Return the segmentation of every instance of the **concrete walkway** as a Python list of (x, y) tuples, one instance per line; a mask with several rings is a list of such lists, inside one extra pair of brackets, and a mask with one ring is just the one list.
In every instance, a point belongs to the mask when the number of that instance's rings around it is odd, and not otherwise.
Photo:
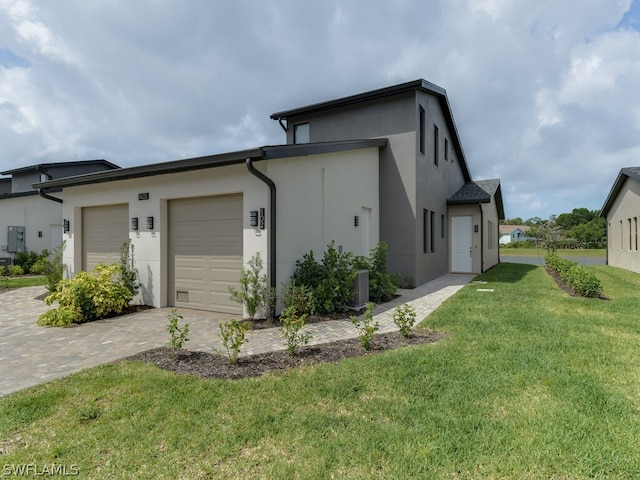
[[(38, 316), (49, 308), (37, 297), (45, 292), (44, 287), (27, 287), (0, 294), (0, 396), (4, 395), (94, 366), (116, 360), (152, 348), (167, 345), (169, 337), (166, 329), (171, 308), (152, 309), (138, 313), (74, 326), (69, 328), (38, 327), (36, 323)], [(380, 325), (379, 333), (398, 330), (391, 319), (395, 306), (408, 302), (415, 308), (418, 320), (422, 320), (472, 279), (474, 275), (448, 274), (414, 289), (400, 291), (401, 296), (390, 302), (376, 307), (372, 312)], [(180, 324), (189, 323), (189, 340), (185, 347), (191, 350), (213, 351), (223, 349), (218, 334), (218, 324), (231, 319), (231, 315), (185, 309), (179, 309), (178, 313), (184, 317)], [(357, 331), (348, 318), (311, 324), (305, 327), (313, 336), (310, 344), (320, 344), (342, 339), (357, 337)], [(243, 347), (241, 355), (246, 355), (285, 349), (285, 344), (277, 328), (251, 331), (247, 333), (248, 342)]]

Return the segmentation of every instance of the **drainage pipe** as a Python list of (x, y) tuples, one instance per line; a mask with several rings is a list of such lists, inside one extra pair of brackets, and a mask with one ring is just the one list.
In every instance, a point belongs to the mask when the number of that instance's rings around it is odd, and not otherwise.
[(255, 168), (252, 157), (246, 157), (246, 165), (249, 172), (265, 183), (270, 188), (270, 215), (269, 238), (269, 271), (270, 285), (274, 290), (277, 286), (276, 277), (276, 185), (271, 179)]
[(43, 188), (39, 188), (38, 191), (39, 195), (43, 198), (60, 203), (63, 203), (63, 200), (59, 198), (49, 195), (44, 192), (45, 189)]

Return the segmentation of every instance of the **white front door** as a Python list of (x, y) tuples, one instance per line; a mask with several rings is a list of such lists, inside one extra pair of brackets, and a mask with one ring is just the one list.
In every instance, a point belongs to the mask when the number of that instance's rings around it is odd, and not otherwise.
[(452, 256), (451, 267), (452, 272), (467, 273), (472, 273), (472, 256), (473, 252), (472, 245), (472, 216), (452, 216), (451, 219), (451, 242), (452, 246), (451, 251)]

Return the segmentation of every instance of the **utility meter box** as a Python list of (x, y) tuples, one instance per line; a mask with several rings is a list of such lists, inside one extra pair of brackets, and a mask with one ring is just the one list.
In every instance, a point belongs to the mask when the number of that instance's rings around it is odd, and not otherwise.
[(25, 226), (8, 226), (8, 247), (7, 251), (11, 253), (16, 253), (20, 252), (25, 251)]

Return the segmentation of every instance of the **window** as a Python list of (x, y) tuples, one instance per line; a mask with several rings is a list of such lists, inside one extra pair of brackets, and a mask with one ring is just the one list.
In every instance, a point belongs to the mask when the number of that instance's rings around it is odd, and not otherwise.
[(428, 245), (427, 246), (428, 232), (428, 210), (424, 209), (423, 210), (423, 253), (427, 253)]
[(496, 247), (496, 230), (492, 221), (488, 221), (487, 225), (488, 231), (488, 249), (495, 249)]
[(299, 144), (310, 143), (309, 127), (309, 123), (304, 123), (300, 124), (294, 126), (294, 143)]
[(634, 217), (634, 250), (637, 251), (638, 251), (638, 217)]
[(449, 139), (445, 138), (444, 143), (444, 157), (445, 161), (448, 161), (448, 151), (449, 149), (448, 140)]
[(624, 250), (624, 237), (623, 226), (623, 222), (624, 221), (620, 220), (620, 237), (621, 245), (620, 243), (621, 250)]
[(420, 105), (419, 110), (419, 150), (421, 154), (425, 154), (425, 111)]
[(430, 214), (430, 251), (432, 254), (435, 250), (435, 230), (434, 226), (435, 220), (435, 212), (431, 211)]
[(441, 227), (440, 225), (441, 231), (441, 238), (444, 239), (446, 238), (446, 218), (444, 214), (442, 215), (441, 216)]
[(438, 127), (434, 124), (434, 165), (438, 166), (439, 144), (439, 131)]
[(630, 251), (633, 250), (632, 235), (632, 230), (631, 225), (632, 227), (632, 222), (631, 218), (628, 219), (629, 233), (629, 249)]

